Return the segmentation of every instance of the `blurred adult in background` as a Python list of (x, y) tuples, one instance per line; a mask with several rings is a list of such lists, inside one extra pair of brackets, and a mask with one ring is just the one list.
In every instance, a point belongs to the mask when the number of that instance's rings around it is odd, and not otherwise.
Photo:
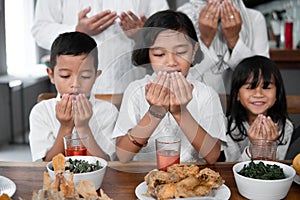
[(204, 58), (202, 62), (191, 69), (190, 75), (197, 79), (202, 81), (211, 86), (219, 93), (229, 93), (231, 79), (232, 73), (239, 62), (245, 58), (255, 55), (261, 55), (269, 58), (269, 48), (266, 24), (264, 16), (259, 12), (252, 9), (246, 8), (242, 0), (191, 0), (178, 8), (178, 11), (184, 12), (191, 18), (197, 31), (201, 48), (204, 54)]
[(130, 82), (145, 76), (147, 70), (143, 69), (133, 68), (131, 61), (131, 51), (134, 43), (132, 39), (138, 29), (142, 27), (147, 17), (160, 10), (169, 9), (167, 1), (163, 0), (136, 0), (132, 1), (112, 0), (56, 0), (38, 0), (36, 5), (35, 20), (34, 24), (32, 28), (32, 33), (38, 45), (46, 49), (50, 49), (51, 45), (54, 40), (60, 33), (76, 31), (83, 32), (93, 37), (96, 41), (98, 45), (99, 59), (99, 68), (102, 72), (101, 78), (98, 78), (93, 89), (93, 93), (122, 93)]

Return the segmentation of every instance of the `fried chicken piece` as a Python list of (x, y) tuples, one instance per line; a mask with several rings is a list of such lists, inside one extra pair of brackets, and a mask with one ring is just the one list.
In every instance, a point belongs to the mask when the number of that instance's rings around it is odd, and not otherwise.
[(154, 186), (156, 185), (152, 185), (157, 181), (159, 184), (168, 183), (174, 183), (179, 181), (180, 180), (181, 180), (178, 174), (166, 172), (164, 171), (160, 171), (156, 169), (150, 171), (144, 178), (147, 184), (147, 185)]
[(173, 173), (179, 175), (180, 178), (183, 179), (189, 176), (194, 176), (199, 173), (199, 167), (197, 165), (193, 164), (189, 166), (184, 164), (175, 164), (167, 168), (167, 172)]
[(64, 197), (73, 197), (75, 193), (75, 188), (73, 178), (74, 180), (74, 174), (72, 173), (71, 172), (67, 181), (64, 177), (61, 181), (60, 187), (59, 187), (61, 192), (62, 190)]
[(166, 184), (158, 185), (155, 191), (155, 195), (153, 195), (157, 197), (157, 200), (163, 200), (173, 198), (175, 196), (176, 188), (175, 184), (173, 183), (170, 183)]
[(43, 177), (43, 189), (46, 190), (50, 189), (50, 186), (53, 181), (47, 172), (44, 172)]
[(86, 180), (82, 180), (76, 187), (76, 190), (82, 197), (83, 195), (84, 199), (88, 199), (92, 197), (98, 197), (98, 195), (96, 191), (95, 185), (93, 183)]
[(190, 191), (193, 191), (194, 188), (199, 185), (200, 182), (199, 179), (194, 176), (190, 176), (182, 180), (175, 184), (176, 187), (175, 198), (188, 197), (196, 196)]
[(211, 187), (207, 186), (200, 185), (196, 186), (193, 190), (193, 194), (196, 196), (208, 196), (211, 192), (212, 191)]
[(54, 156), (52, 160), (52, 164), (54, 169), (54, 172), (57, 173), (64, 172), (65, 170), (65, 158), (63, 154), (61, 153), (57, 154), (59, 155)]
[(0, 196), (0, 200), (13, 200), (5, 193), (4, 193)]
[(157, 170), (158, 169), (154, 169), (147, 174), (144, 179), (148, 187), (146, 195), (152, 195), (156, 196), (156, 188), (158, 185), (170, 183), (175, 183), (181, 180), (179, 176), (176, 174), (171, 173)]
[(100, 200), (114, 200), (112, 199), (106, 194), (104, 192), (101, 188), (100, 190), (100, 196), (101, 196)]
[(175, 164), (169, 167), (166, 172), (157, 170), (152, 170), (144, 177), (148, 187), (147, 194), (157, 197), (157, 199), (161, 200), (173, 198), (181, 198), (201, 196), (206, 196), (210, 194), (213, 189), (218, 189), (225, 182), (222, 178), (219, 173), (207, 168), (200, 170), (198, 166), (194, 165)]
[(196, 176), (201, 181), (200, 185), (210, 187), (212, 189), (218, 189), (221, 185), (225, 183), (225, 182), (222, 178), (219, 173), (214, 171), (209, 168), (205, 168), (201, 170), (200, 171)]
[[(37, 192), (33, 192), (32, 200), (46, 200), (44, 199), (51, 200), (65, 200), (64, 196), (63, 196), (62, 192), (55, 191), (49, 190), (40, 190)], [(76, 198), (74, 198), (71, 199), (75, 199)], [(69, 199), (72, 200), (69, 198), (67, 199)]]

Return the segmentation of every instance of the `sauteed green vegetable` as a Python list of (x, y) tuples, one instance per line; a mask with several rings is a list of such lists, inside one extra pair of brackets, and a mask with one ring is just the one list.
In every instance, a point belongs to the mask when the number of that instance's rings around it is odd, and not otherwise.
[(257, 164), (252, 161), (247, 165), (244, 165), (243, 169), (241, 169), (238, 173), (241, 175), (248, 177), (257, 179), (270, 180), (284, 179), (285, 177), (284, 173), (282, 168), (275, 164), (274, 165), (266, 164), (266, 165), (262, 162), (261, 161), (258, 163)]
[(83, 173), (95, 171), (102, 168), (104, 166), (101, 166), (98, 160), (93, 164), (88, 163), (88, 161), (75, 159), (73, 160), (70, 158), (66, 160), (65, 165), (65, 171), (68, 172), (79, 173)]

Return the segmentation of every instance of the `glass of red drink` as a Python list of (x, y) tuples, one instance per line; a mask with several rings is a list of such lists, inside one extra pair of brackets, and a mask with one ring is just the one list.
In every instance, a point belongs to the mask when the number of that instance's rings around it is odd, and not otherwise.
[(74, 133), (72, 133), (72, 134), (64, 136), (64, 140), (65, 156), (84, 156), (88, 155), (88, 150), (87, 150), (89, 138), (88, 139), (88, 135), (81, 135)]
[(157, 138), (155, 141), (156, 147), (156, 151), (157, 167), (159, 170), (166, 171), (168, 167), (174, 164), (179, 164), (180, 162), (180, 154), (181, 142), (180, 138), (178, 138), (174, 136), (165, 136), (163, 137)]
[(258, 140), (253, 140), (250, 142), (249, 151), (250, 149), (251, 158), (254, 160), (264, 160), (275, 161), (276, 159), (277, 144), (276, 141), (267, 140), (263, 139), (256, 139)]

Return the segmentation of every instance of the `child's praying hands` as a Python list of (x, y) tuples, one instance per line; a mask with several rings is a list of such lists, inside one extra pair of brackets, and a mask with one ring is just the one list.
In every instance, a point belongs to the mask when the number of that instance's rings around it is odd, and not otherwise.
[(73, 109), (73, 115), (75, 127), (78, 132), (81, 128), (82, 129), (84, 130), (89, 129), (89, 121), (91, 118), (93, 113), (92, 106), (91, 102), (88, 99), (84, 94), (80, 94), (75, 97), (75, 100), (72, 101)]
[(72, 111), (72, 96), (68, 94), (63, 94), (62, 97), (60, 101), (57, 101), (55, 109), (56, 113), (56, 117), (60, 123), (62, 127), (68, 128), (67, 129), (71, 132), (74, 126), (73, 116)]
[(278, 127), (276, 123), (274, 123), (270, 117), (267, 117), (263, 115), (258, 115), (258, 116), (251, 125), (248, 131), (248, 136), (251, 141), (254, 140), (260, 139), (271, 140), (277, 140), (277, 139), (279, 135), (278, 131)]
[(192, 84), (190, 84), (182, 74), (181, 72), (173, 72), (172, 74), (171, 72), (170, 87), (170, 91), (171, 89), (170, 96), (170, 113), (173, 115), (180, 114), (183, 109), (186, 109), (187, 104), (188, 104), (193, 97), (192, 96), (192, 92), (193, 88)]

